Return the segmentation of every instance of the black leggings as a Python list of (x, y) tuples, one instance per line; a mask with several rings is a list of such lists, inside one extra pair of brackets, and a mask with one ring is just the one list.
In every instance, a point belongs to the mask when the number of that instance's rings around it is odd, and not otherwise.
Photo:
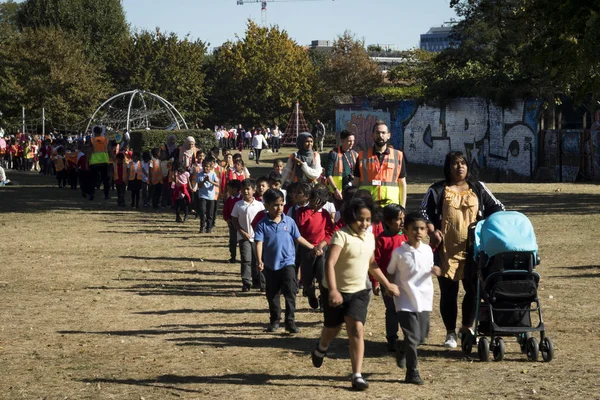
[[(438, 281), (440, 289), (440, 312), (445, 326), (448, 332), (456, 331), (456, 324), (458, 309), (457, 305), (459, 286), (459, 281), (455, 281), (451, 279), (443, 277), (438, 277)], [(476, 297), (476, 292), (475, 283), (463, 278), (462, 282), (465, 293), (462, 304), (462, 326), (472, 326), (475, 319)]]

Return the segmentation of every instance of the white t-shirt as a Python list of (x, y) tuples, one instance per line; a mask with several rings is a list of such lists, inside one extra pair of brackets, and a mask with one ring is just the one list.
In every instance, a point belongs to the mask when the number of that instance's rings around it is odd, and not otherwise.
[(150, 163), (148, 162), (142, 162), (142, 182), (147, 183), (148, 183), (149, 173)]
[(252, 147), (256, 149), (262, 149), (264, 144), (265, 147), (268, 147), (268, 143), (266, 141), (265, 137), (261, 134), (257, 134), (253, 137), (252, 142)]
[(399, 297), (393, 296), (396, 311), (404, 311), (413, 312), (432, 311), (433, 297), (433, 284), (431, 270), (434, 264), (432, 248), (429, 245), (421, 243), (418, 248), (414, 248), (407, 241), (393, 251), (391, 259), (387, 269), (388, 274), (393, 275), (393, 282), (399, 287), (400, 293)]
[[(251, 224), (256, 215), (261, 211), (265, 209), (263, 203), (254, 199), (249, 203), (242, 199), (236, 203), (232, 211), (231, 216), (237, 218), (239, 223), (240, 227), (250, 235), (250, 241), (253, 242), (254, 240), (254, 231)], [(238, 231), (237, 236), (238, 241), (243, 239), (243, 237)]]

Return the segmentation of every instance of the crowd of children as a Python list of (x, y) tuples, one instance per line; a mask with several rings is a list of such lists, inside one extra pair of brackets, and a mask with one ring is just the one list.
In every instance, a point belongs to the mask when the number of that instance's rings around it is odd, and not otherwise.
[[(371, 294), (379, 295), (384, 288), (385, 326), (388, 350), (396, 352), (398, 366), (406, 369), (406, 383), (423, 384), (417, 368), (417, 346), (424, 342), (427, 335), (433, 298), (432, 276), (440, 274), (439, 268), (433, 265), (433, 254), (430, 246), (422, 242), (427, 233), (426, 222), (419, 213), (408, 213), (398, 204), (381, 205), (373, 201), (369, 191), (350, 186), (343, 191), (342, 200), (333, 200), (330, 190), (321, 183), (299, 181), (282, 188), (283, 160), (273, 161), (273, 170), (263, 177), (253, 180), (240, 155), (224, 150), (220, 161), (218, 147), (210, 151), (196, 150), (187, 168), (164, 149), (155, 148), (148, 152), (132, 152), (126, 147), (114, 146), (111, 151), (111, 186), (116, 189), (118, 207), (126, 207), (126, 192), (130, 192), (131, 207), (174, 207), (177, 222), (186, 222), (192, 209), (199, 221), (199, 234), (210, 233), (214, 230), (218, 203), (222, 202), (222, 215), (228, 227), (229, 263), (236, 263), (239, 257), (242, 293), (255, 289), (265, 293), (269, 311), (268, 333), (279, 331), (281, 322), (281, 294), (285, 301), (284, 328), (291, 334), (300, 332), (296, 322), (296, 297), (301, 289), (311, 308), (323, 312), (324, 327), (311, 357), (314, 367), (321, 367), (330, 344), (345, 323), (349, 338), (353, 388), (360, 391), (369, 387), (361, 373), (364, 353), (364, 326)], [(55, 174), (59, 187), (81, 188), (83, 196), (92, 199), (99, 182), (87, 165), (85, 143), (44, 143), (38, 152), (42, 172)], [(398, 339), (399, 326), (404, 336), (403, 342)], [(22, 165), (16, 158), (9, 158), (14, 165)]]

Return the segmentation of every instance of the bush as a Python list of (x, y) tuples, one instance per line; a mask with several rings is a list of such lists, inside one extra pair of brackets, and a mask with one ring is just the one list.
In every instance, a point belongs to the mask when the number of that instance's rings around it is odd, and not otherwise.
[(159, 148), (166, 143), (167, 137), (170, 135), (175, 135), (177, 139), (177, 144), (182, 145), (187, 137), (190, 136), (194, 137), (196, 143), (196, 147), (207, 152), (212, 148), (218, 145), (214, 133), (210, 130), (190, 129), (188, 130), (165, 131), (161, 130), (153, 130), (133, 131), (130, 135), (131, 139), (130, 146), (132, 150), (141, 152), (143, 151), (150, 150), (155, 147)]

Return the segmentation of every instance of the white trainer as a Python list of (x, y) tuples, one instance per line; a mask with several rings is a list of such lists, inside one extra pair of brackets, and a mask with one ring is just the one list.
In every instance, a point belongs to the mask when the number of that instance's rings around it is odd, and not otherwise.
[(447, 334), (446, 339), (444, 343), (444, 347), (447, 348), (457, 348), (457, 340), (456, 333), (452, 332)]

